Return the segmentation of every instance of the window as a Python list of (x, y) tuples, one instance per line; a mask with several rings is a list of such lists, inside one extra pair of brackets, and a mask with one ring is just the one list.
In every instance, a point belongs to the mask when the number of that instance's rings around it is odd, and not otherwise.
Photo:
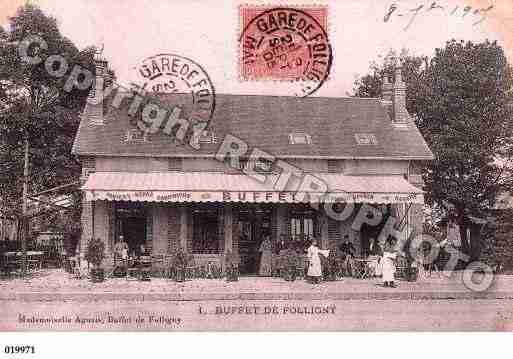
[(355, 139), (358, 145), (377, 145), (377, 140), (374, 134), (368, 133), (359, 133), (355, 134)]
[(147, 133), (144, 132), (138, 129), (128, 129), (126, 133), (125, 138), (125, 142), (144, 142), (148, 141)]
[(290, 216), (290, 231), (291, 239), (295, 241), (308, 241), (313, 239), (317, 234), (317, 224), (316, 215), (315, 211), (310, 209), (304, 208), (299, 208), (291, 211)]
[(168, 171), (182, 171), (183, 166), (182, 159), (183, 158), (169, 158), (168, 161)]
[(305, 133), (292, 133), (290, 134), (289, 135), (289, 144), (310, 144), (312, 143), (310, 135)]
[(222, 232), (221, 234), (222, 223), (220, 223), (220, 211), (218, 208), (210, 206), (200, 206), (194, 208), (192, 213), (193, 223), (193, 238), (192, 249), (193, 253), (204, 254), (212, 254), (219, 253), (221, 249)]
[(339, 160), (328, 160), (327, 162), (328, 172), (331, 173), (335, 173), (340, 172), (340, 168), (341, 168)]
[(201, 143), (210, 143), (214, 144), (217, 143), (217, 138), (212, 130), (204, 130), (200, 136), (199, 141)]

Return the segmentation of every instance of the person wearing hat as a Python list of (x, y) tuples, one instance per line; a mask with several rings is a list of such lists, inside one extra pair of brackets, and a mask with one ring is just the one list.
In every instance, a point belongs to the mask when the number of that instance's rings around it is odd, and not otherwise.
[(452, 250), (458, 250), (461, 245), (460, 228), (456, 221), (456, 218), (454, 214), (450, 214), (448, 218), (447, 227), (447, 232), (446, 239), (441, 242), (440, 245), (442, 247), (446, 247), (446, 249), (449, 253)]
[(343, 240), (342, 244), (339, 247), (341, 254), (342, 252), (343, 258), (343, 264), (344, 270), (347, 276), (352, 276), (353, 260), (356, 251), (353, 245), (350, 241), (349, 236), (348, 234), (345, 234)]
[(271, 268), (272, 252), (272, 243), (270, 239), (270, 236), (266, 234), (258, 249), (261, 254), (260, 258), (259, 271), (259, 276), (270, 276), (272, 267)]
[(125, 243), (124, 238), (121, 234), (118, 241), (115, 243), (114, 250), (115, 262), (116, 264), (119, 259), (121, 263), (119, 265), (115, 264), (114, 273), (117, 276), (123, 276), (126, 274), (126, 270), (128, 265), (128, 246), (126, 242)]
[(115, 253), (123, 260), (127, 260), (128, 258), (128, 246), (124, 239), (123, 235), (120, 235), (119, 238), (118, 242), (116, 242), (115, 247)]

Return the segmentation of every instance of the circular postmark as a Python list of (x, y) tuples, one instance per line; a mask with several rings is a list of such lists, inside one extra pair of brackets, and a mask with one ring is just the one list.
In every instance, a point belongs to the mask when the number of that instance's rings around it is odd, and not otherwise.
[(144, 59), (137, 69), (138, 73), (142, 79), (141, 89), (150, 96), (154, 95), (166, 101), (166, 105), (172, 105), (179, 110), (179, 117), (186, 119), (194, 126), (200, 124), (204, 129), (208, 125), (213, 115), (215, 107), (215, 92), (214, 87), (210, 78), (206, 71), (196, 62), (186, 57), (174, 54), (160, 54)]
[(307, 9), (301, 9), (278, 7), (260, 12), (249, 20), (244, 27), (239, 40), (240, 51), (239, 62), (241, 78), (245, 80), (269, 80), (290, 81), (293, 85), (293, 95), (302, 97), (310, 95), (320, 88), (328, 77), (332, 63), (332, 49), (325, 30), (316, 17), (309, 13)]

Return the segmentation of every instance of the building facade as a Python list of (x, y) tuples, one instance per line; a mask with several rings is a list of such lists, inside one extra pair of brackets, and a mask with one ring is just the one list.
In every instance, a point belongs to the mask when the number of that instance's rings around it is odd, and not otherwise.
[[(405, 86), (398, 67), (394, 83), (385, 80), (382, 99), (345, 98), (304, 98), (269, 96), (217, 95), (214, 114), (208, 129), (198, 138), (199, 149), (179, 143), (164, 133), (142, 133), (125, 106), (113, 107), (97, 101), (86, 105), (72, 151), (82, 162), (83, 200), (81, 251), (85, 251), (87, 241), (94, 237), (105, 241), (107, 252), (111, 256), (116, 241), (122, 235), (133, 252), (142, 244), (154, 255), (167, 255), (180, 248), (194, 255), (196, 263), (216, 262), (222, 265), (224, 256), (229, 250), (239, 256), (241, 274), (257, 274), (260, 243), (267, 234), (274, 243), (302, 243), (317, 237), (324, 248), (334, 248), (346, 233), (361, 256), (367, 254), (372, 238), (378, 238), (388, 216), (396, 216), (403, 235), (421, 232), (423, 195), (419, 165), (432, 159), (432, 154), (405, 108)], [(180, 102), (180, 95), (155, 93), (149, 95), (160, 103), (172, 105)], [(376, 210), (383, 214), (380, 221), (360, 218), (363, 209), (369, 213)], [(97, 96), (104, 89), (95, 89), (92, 96)]]

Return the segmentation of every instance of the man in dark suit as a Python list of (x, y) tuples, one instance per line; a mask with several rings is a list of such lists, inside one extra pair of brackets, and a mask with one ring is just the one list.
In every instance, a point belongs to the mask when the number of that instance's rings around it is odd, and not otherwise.
[(350, 242), (348, 234), (345, 234), (342, 243), (339, 247), (339, 249), (341, 252), (344, 258), (343, 259), (343, 263), (345, 271), (347, 276), (352, 276), (352, 272), (354, 253), (355, 255), (355, 249), (352, 243)]

